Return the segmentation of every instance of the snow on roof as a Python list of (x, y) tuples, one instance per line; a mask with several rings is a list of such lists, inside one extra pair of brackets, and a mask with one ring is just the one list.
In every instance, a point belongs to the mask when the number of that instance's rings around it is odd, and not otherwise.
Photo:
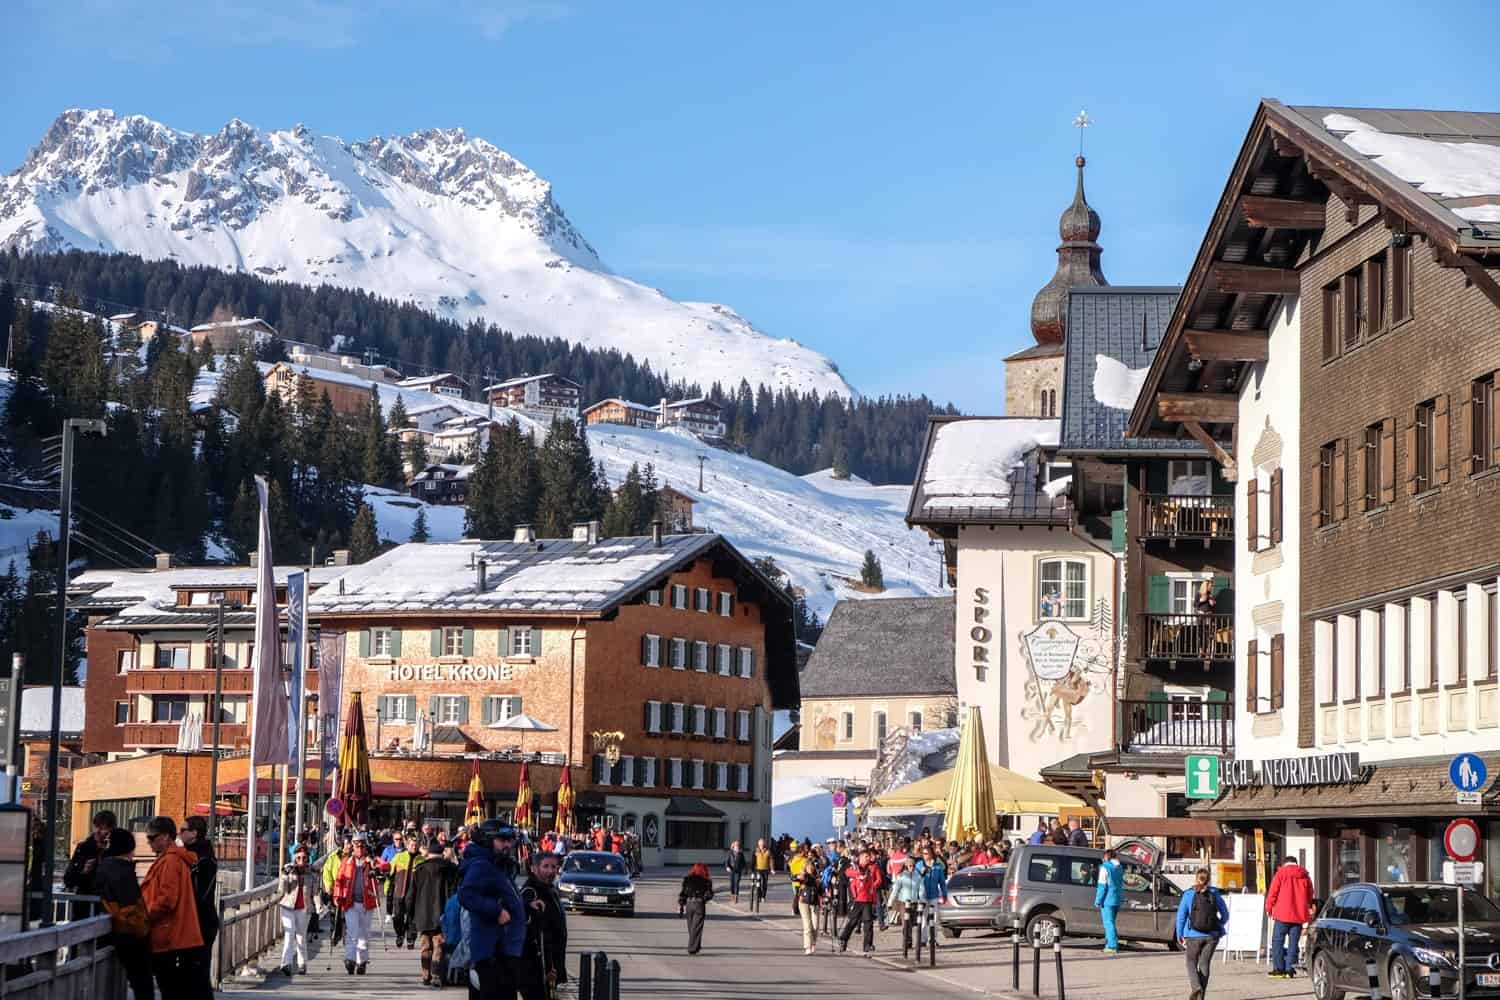
[(668, 409), (677, 408), (682, 408), (699, 405), (718, 406), (705, 397), (697, 397), (692, 399), (688, 399), (667, 403)]
[(409, 416), (415, 416), (445, 409), (451, 410), (456, 414), (463, 412), (460, 408), (449, 402), (433, 402), (433, 403), (410, 408), (407, 411)]
[(654, 414), (658, 412), (658, 407), (616, 397), (608, 397), (586, 408), (584, 412), (587, 413), (608, 404), (618, 404), (626, 408)]
[(1070, 474), (1051, 481), (1043, 485), (1043, 490), (1047, 496), (1054, 498), (1065, 494), (1070, 490), (1073, 478)]
[(450, 372), (444, 372), (430, 375), (402, 378), (397, 384), (403, 387), (417, 387), (434, 384), (443, 380), (454, 379), (465, 382), (460, 376)]
[(236, 318), (228, 320), (213, 321), (197, 325), (191, 328), (191, 332), (207, 331), (217, 329), (245, 327), (258, 324), (274, 330), (269, 323), (258, 317)]
[[(633, 589), (672, 570), (723, 541), (718, 535), (665, 535), (660, 546), (643, 537), (617, 538), (594, 544), (558, 539), (529, 543), (468, 541), (456, 543), (400, 545), (368, 563), (348, 568), (339, 579), (311, 595), (311, 611), (316, 614), (387, 612), (502, 611), (597, 612), (607, 610)], [(486, 588), (480, 593), (474, 559), (486, 559)]]
[[(51, 706), (52, 688), (48, 686), (31, 686), (23, 688), (20, 712), (19, 733), (50, 733), (52, 715)], [(82, 734), (84, 728), (85, 708), (83, 686), (63, 686), (60, 713), (61, 725), (58, 730), (64, 734)]]
[(1136, 400), (1150, 370), (1149, 366), (1137, 369), (1130, 368), (1114, 358), (1101, 354), (1095, 354), (1096, 367), (1092, 385), (1094, 399), (1105, 406), (1126, 411), (1133, 409)]
[(356, 386), (368, 389), (375, 380), (339, 370), (318, 368), (284, 361), (273, 364), (260, 363), (264, 374), (276, 367), (283, 367), (317, 381)]
[(547, 379), (556, 379), (578, 388), (578, 383), (555, 373), (544, 373), (535, 375), (530, 375), (513, 378), (494, 384), (485, 387), (485, 391), (489, 391), (517, 386), (536, 381)]
[[(74, 578), (69, 585), (69, 590), (88, 590), (87, 598), (72, 603), (96, 607), (120, 606), (122, 615), (154, 614), (159, 610), (176, 607), (176, 589), (231, 589), (254, 588), (259, 570), (248, 566), (197, 566), (163, 570), (129, 569), (90, 570)], [(346, 567), (312, 567), (310, 580), (321, 585), (340, 574)], [(274, 568), (277, 584), (284, 584), (288, 574), (305, 567), (281, 565)]]
[(959, 419), (937, 424), (920, 483), (925, 506), (983, 506), (973, 501), (1009, 497), (1011, 491), (1010, 472), (1033, 448), (1057, 446), (1060, 421), (1056, 419)]
[[(473, 464), (435, 463), (428, 465), (411, 480), (412, 483), (437, 478), (450, 480), (455, 479), (466, 479), (471, 476), (475, 467)], [(436, 471), (440, 471), (447, 474), (440, 477), (435, 477), (431, 474)]]
[[(1492, 196), (1500, 200), (1500, 146), (1482, 142), (1448, 142), (1412, 135), (1399, 135), (1383, 132), (1350, 115), (1335, 113), (1323, 116), (1322, 124), (1333, 133), (1340, 133), (1344, 143), (1426, 194), (1438, 199)], [(1500, 203), (1451, 207), (1454, 214), (1472, 221), (1500, 222)]]

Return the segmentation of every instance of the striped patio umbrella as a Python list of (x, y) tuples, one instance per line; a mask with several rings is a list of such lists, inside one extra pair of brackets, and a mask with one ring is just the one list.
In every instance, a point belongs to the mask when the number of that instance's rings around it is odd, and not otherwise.
[(557, 830), (562, 833), (570, 834), (574, 831), (573, 818), (573, 809), (575, 801), (575, 794), (572, 786), (570, 765), (565, 765), (561, 773), (557, 796), (557, 815), (555, 823)]
[(339, 818), (340, 825), (367, 822), (372, 796), (370, 766), (360, 692), (355, 690), (352, 696), (345, 723), (339, 754), (336, 794), (344, 806)]
[(484, 788), (480, 774), (479, 762), (476, 757), (472, 762), (472, 774), (468, 789), (465, 817), (465, 825), (471, 825), (481, 823), (485, 818), (484, 811)]
[(514, 812), (514, 822), (516, 826), (523, 828), (530, 828), (533, 820), (533, 793), (529, 777), (529, 765), (524, 761), (521, 766), (518, 789)]

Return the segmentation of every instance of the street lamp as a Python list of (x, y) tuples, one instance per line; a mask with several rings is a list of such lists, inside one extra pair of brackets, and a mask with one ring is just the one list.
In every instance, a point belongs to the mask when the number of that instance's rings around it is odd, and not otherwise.
[(214, 839), (217, 828), (217, 778), (220, 743), (222, 711), (222, 678), (224, 663), (224, 649), (226, 644), (225, 625), (225, 611), (237, 612), (243, 609), (243, 602), (221, 599), (217, 607), (217, 619), (215, 635), (215, 680), (210, 779), (208, 828), (210, 842)]
[(103, 436), (108, 431), (105, 422), (99, 419), (67, 418), (63, 423), (61, 450), (61, 471), (59, 513), (58, 560), (56, 575), (57, 599), (57, 662), (52, 687), (48, 763), (47, 809), (48, 836), (46, 840), (44, 874), (46, 895), (44, 913), (50, 924), (53, 911), (53, 884), (55, 876), (58, 826), (58, 782), (62, 689), (66, 673), (68, 649), (67, 626), (67, 589), (70, 558), (72, 472), (75, 431)]

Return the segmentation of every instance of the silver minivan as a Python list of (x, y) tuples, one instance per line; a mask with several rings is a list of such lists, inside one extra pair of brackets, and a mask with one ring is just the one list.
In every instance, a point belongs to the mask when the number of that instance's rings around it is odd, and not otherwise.
[[(1103, 850), (1040, 844), (1019, 846), (1010, 855), (1005, 884), (1005, 922), (1013, 926), (1018, 919), (1029, 942), (1049, 947), (1059, 936), (1103, 936), (1101, 915), (1094, 902)], [(1122, 853), (1118, 858), (1124, 869), (1124, 892), (1116, 926), (1121, 940), (1162, 942), (1176, 949), (1175, 922), (1182, 891), (1159, 873)]]

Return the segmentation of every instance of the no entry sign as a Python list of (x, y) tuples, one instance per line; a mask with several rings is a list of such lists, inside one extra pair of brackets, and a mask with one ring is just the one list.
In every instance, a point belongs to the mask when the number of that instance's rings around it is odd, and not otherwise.
[(1478, 851), (1480, 841), (1478, 825), (1472, 820), (1467, 818), (1458, 818), (1449, 823), (1444, 834), (1444, 848), (1449, 858), (1456, 862), (1469, 862), (1474, 860)]

